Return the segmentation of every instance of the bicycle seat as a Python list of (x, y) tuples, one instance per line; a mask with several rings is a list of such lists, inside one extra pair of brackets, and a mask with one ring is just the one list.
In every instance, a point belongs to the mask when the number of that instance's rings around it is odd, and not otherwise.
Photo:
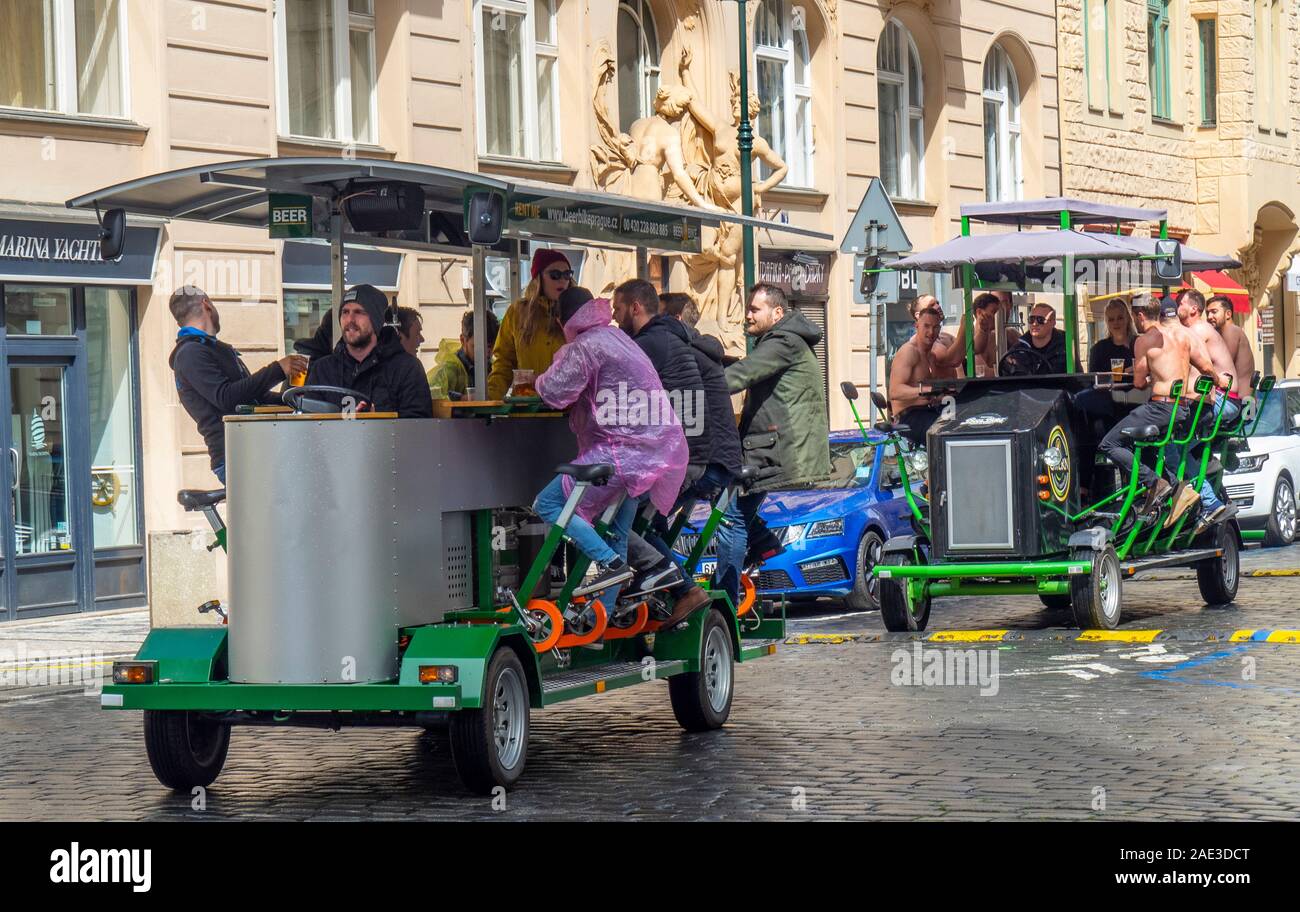
[(1121, 429), (1120, 436), (1127, 439), (1137, 442), (1148, 442), (1159, 440), (1163, 435), (1162, 429), (1153, 424), (1140, 427), (1130, 427)]
[(188, 511), (200, 510), (223, 502), (226, 498), (226, 488), (207, 491), (194, 489), (179, 490), (177, 498), (179, 503)]
[(598, 486), (604, 485), (613, 474), (614, 468), (611, 464), (581, 464), (565, 463), (556, 467), (556, 473), (573, 477), (576, 481), (589, 483)]

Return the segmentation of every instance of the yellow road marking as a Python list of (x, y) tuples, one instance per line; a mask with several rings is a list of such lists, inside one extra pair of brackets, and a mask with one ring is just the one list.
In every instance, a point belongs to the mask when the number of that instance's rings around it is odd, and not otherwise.
[(1119, 642), (1150, 643), (1163, 631), (1159, 630), (1088, 630), (1081, 633), (1077, 638), (1076, 642)]
[(1300, 576), (1300, 568), (1291, 568), (1287, 569), (1265, 569), (1248, 571), (1247, 575), (1253, 577), (1293, 577)]
[(836, 645), (854, 641), (860, 638), (862, 634), (830, 634), (802, 633), (789, 637), (785, 642), (789, 645), (805, 645), (817, 643), (822, 643)]
[(946, 631), (935, 632), (927, 639), (931, 642), (978, 642), (1001, 641), (1009, 631), (1005, 629), (999, 630)]
[(1229, 639), (1230, 642), (1239, 642), (1251, 640), (1255, 632), (1253, 629), (1241, 629), (1233, 632)]
[(1274, 630), (1267, 638), (1266, 642), (1279, 643), (1300, 643), (1300, 630)]

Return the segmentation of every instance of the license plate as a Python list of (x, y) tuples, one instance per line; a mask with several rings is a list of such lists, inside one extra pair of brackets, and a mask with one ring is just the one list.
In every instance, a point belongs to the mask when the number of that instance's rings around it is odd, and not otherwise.
[(711, 577), (716, 573), (717, 564), (717, 560), (701, 560), (698, 565), (696, 571), (698, 575)]

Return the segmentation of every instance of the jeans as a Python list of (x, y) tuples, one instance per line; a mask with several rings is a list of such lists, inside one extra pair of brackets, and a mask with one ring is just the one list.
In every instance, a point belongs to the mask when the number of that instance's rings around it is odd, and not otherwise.
[[(1099, 447), (1100, 451), (1120, 467), (1123, 473), (1121, 481), (1126, 484), (1135, 460), (1135, 444), (1121, 436), (1121, 431), (1127, 428), (1138, 428), (1147, 425), (1154, 425), (1159, 428), (1162, 438), (1167, 430), (1174, 404), (1166, 402), (1149, 401), (1140, 406), (1119, 422), (1105, 435)], [(1137, 469), (1140, 483), (1150, 490), (1158, 479), (1155, 470), (1143, 463), (1139, 463)], [(1178, 423), (1185, 423), (1188, 415), (1186, 407), (1178, 405)], [(1172, 483), (1174, 474), (1167, 459), (1165, 465), (1165, 478)]]
[(224, 487), (226, 483), (226, 468), (224, 462), (212, 469), (212, 471)]
[[(599, 564), (605, 564), (617, 558), (626, 559), (628, 547), (628, 536), (639, 505), (636, 499), (626, 497), (615, 515), (608, 532), (609, 543), (598, 534), (593, 526), (575, 512), (566, 526), (565, 533), (585, 556)], [(539, 494), (533, 504), (534, 511), (546, 521), (553, 524), (557, 521), (567, 500), (563, 490), (563, 476), (557, 475)], [(600, 593), (602, 602), (608, 606), (612, 606), (617, 596), (618, 586)]]
[[(1241, 405), (1239, 400), (1233, 400), (1224, 395), (1220, 395), (1211, 414), (1207, 418), (1203, 416), (1203, 424), (1202, 431), (1208, 431), (1213, 428), (1215, 419), (1222, 413), (1218, 426), (1221, 435), (1225, 435), (1235, 425), (1241, 414)], [(1208, 475), (1203, 481), (1200, 488), (1203, 513), (1211, 513), (1225, 505), (1214, 490)], [(1192, 464), (1199, 473), (1200, 461), (1207, 456), (1206, 449), (1212, 444), (1204, 444), (1193, 458)]]
[[(747, 545), (746, 522), (736, 499), (732, 501), (722, 515), (722, 519), (714, 534), (717, 561), (713, 579), (715, 585), (728, 593), (735, 605), (739, 590), (739, 581)], [(672, 512), (682, 509), (692, 509), (696, 502), (702, 500), (712, 505), (723, 490), (734, 483), (733, 475), (722, 465), (714, 463), (709, 465), (700, 477), (688, 485), (676, 502)], [(656, 517), (655, 525), (646, 533), (646, 540), (661, 555), (672, 558), (671, 550), (665, 540), (668, 529), (665, 517)]]

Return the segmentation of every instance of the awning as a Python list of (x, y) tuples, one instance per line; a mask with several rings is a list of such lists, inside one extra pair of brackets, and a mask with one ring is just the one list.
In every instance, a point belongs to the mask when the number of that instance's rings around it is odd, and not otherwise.
[(1031, 200), (965, 204), (960, 207), (960, 214), (973, 220), (990, 224), (1059, 226), (1061, 212), (1068, 212), (1073, 225), (1088, 223), (1115, 223), (1160, 221), (1166, 218), (1166, 210), (1121, 206), (1078, 199), (1057, 197)]
[(1231, 302), (1234, 313), (1250, 313), (1252, 308), (1249, 294), (1246, 289), (1221, 271), (1215, 270), (1207, 270), (1192, 273), (1193, 277), (1206, 286), (1203, 290), (1207, 293), (1207, 298), (1213, 295), (1225, 295)]

